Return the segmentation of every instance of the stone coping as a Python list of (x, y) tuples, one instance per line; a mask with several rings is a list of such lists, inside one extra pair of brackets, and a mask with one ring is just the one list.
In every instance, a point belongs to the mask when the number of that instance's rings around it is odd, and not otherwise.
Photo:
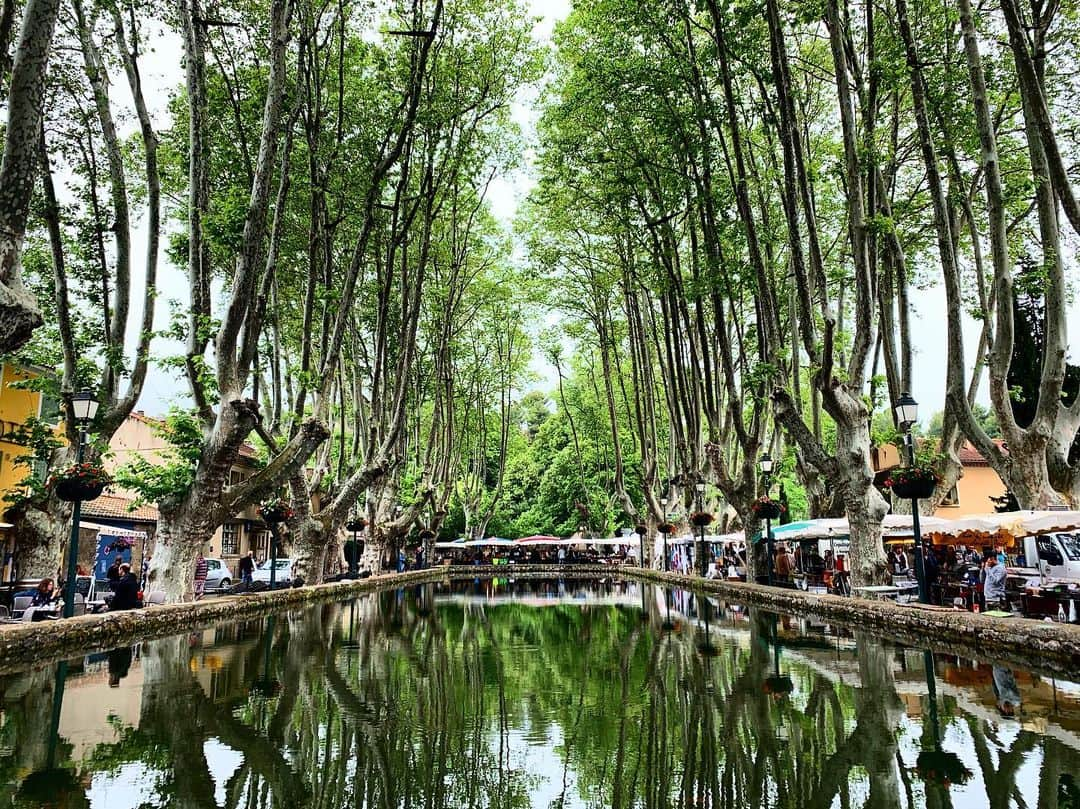
[(621, 577), (660, 584), (718, 596), (733, 603), (758, 607), (781, 614), (811, 615), (856, 631), (866, 631), (881, 638), (918, 649), (930, 648), (934, 651), (1018, 667), (1047, 676), (1080, 681), (1080, 625), (1015, 618), (999, 618), (958, 610), (932, 609), (886, 601), (810, 593), (799, 590), (717, 580), (634, 567), (620, 568)]
[(363, 594), (449, 579), (504, 577), (510, 572), (514, 578), (569, 578), (581, 580), (596, 580), (600, 571), (612, 571), (608, 566), (586, 565), (544, 566), (516, 565), (511, 568), (504, 566), (435, 567), (419, 571), (384, 574), (367, 578), (256, 593), (207, 597), (199, 601), (157, 605), (136, 610), (79, 616), (74, 618), (23, 624), (0, 625), (0, 674), (6, 674), (80, 655), (109, 650), (123, 645), (206, 629), (222, 624), (258, 618), (276, 612), (328, 601), (341, 601)]
[(1016, 666), (1046, 675), (1080, 680), (1080, 626), (1020, 619), (1001, 619), (961, 611), (929, 610), (882, 601), (808, 593), (802, 591), (715, 580), (628, 566), (582, 565), (445, 566), (264, 593), (208, 598), (196, 602), (161, 605), (133, 611), (84, 616), (63, 620), (0, 627), (0, 675), (63, 659), (129, 644), (203, 629), (323, 602), (344, 600), (362, 594), (431, 582), (481, 577), (590, 580), (613, 578), (638, 580), (715, 595), (733, 603), (759, 607), (775, 613), (806, 614), (905, 645)]

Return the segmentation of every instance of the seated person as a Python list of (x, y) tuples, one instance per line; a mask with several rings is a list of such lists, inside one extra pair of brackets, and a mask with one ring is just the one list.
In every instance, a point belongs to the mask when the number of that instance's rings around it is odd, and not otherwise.
[(908, 564), (906, 555), (901, 547), (895, 545), (889, 555), (888, 560), (894, 574), (901, 575), (908, 573)]
[(35, 622), (50, 619), (57, 617), (56, 603), (62, 599), (62, 594), (58, 593), (51, 578), (46, 578), (41, 580), (37, 587), (32, 591), (20, 595), (31, 595), (31, 602), (21, 615), (23, 621)]
[(40, 607), (49, 607), (62, 597), (55, 590), (55, 586), (52, 578), (43, 578), (34, 592), (30, 606), (35, 608)]
[(120, 574), (114, 586), (114, 594), (109, 606), (110, 611), (118, 611), (135, 609), (140, 606), (139, 599), (139, 585), (136, 576), (130, 572), (130, 565), (125, 563), (120, 566), (119, 572)]

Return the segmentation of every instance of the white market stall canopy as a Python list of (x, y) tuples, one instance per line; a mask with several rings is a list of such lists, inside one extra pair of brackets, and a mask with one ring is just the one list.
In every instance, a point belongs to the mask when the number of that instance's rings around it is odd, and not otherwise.
[[(1018, 538), (1052, 532), (1080, 530), (1080, 511), (1020, 511), (1015, 512), (969, 515), (955, 520), (929, 516), (920, 516), (920, 527), (922, 534), (957, 538), (974, 534), (991, 537), (1003, 534)], [(436, 542), (434, 547), (444, 550), (484, 547), (628, 546), (634, 549), (640, 540), (635, 533), (628, 536), (593, 539), (538, 536), (514, 540), (494, 537), (470, 541)], [(851, 532), (846, 518), (825, 518), (791, 523), (773, 528), (773, 536), (778, 541), (790, 541), (847, 538)], [(882, 523), (885, 538), (913, 537), (913, 517), (908, 514), (887, 514)], [(742, 548), (745, 534), (736, 532), (722, 535), (706, 534), (705, 541), (710, 544), (732, 544)], [(668, 545), (689, 545), (699, 541), (695, 534), (668, 537)], [(116, 536), (142, 536), (141, 532), (133, 532), (82, 523), (83, 528), (98, 528)], [(662, 547), (663, 536), (656, 534), (656, 546)]]
[[(1020, 511), (966, 516), (958, 519), (947, 519), (929, 516), (920, 516), (920, 530), (923, 535), (936, 535), (950, 537), (959, 537), (972, 534), (990, 536), (1005, 534), (1017, 538), (1045, 533), (1080, 529), (1080, 511)], [(792, 541), (846, 537), (851, 533), (846, 518), (829, 518), (794, 523), (773, 528), (773, 536), (778, 540)], [(913, 537), (913, 522), (911, 514), (888, 514), (883, 521), (883, 531), (886, 538)]]
[(531, 538), (524, 540), (512, 540), (500, 538), (488, 538), (477, 540), (445, 542), (435, 542), (434, 547), (438, 549), (447, 550), (483, 547), (517, 547), (521, 548), (536, 547), (581, 546), (635, 546), (638, 541), (635, 537), (585, 538)]
[(146, 540), (147, 536), (146, 532), (127, 529), (87, 522), (80, 520), (80, 529), (96, 531), (98, 533), (119, 538), (136, 539)]
[[(705, 542), (710, 545), (719, 544), (733, 544), (741, 548), (745, 542), (745, 536), (743, 532), (737, 532), (723, 535), (710, 534), (705, 536)], [(668, 542), (669, 545), (686, 545), (699, 543), (700, 539), (696, 534), (688, 534), (675, 537), (669, 537)]]

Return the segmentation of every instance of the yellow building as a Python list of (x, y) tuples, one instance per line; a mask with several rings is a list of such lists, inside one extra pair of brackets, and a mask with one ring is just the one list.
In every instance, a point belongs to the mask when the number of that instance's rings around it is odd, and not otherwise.
[(39, 372), (4, 363), (0, 367), (0, 492), (7, 493), (17, 488), (26, 475), (26, 467), (15, 464), (17, 460), (28, 454), (27, 448), (13, 440), (20, 432), (30, 418), (44, 418), (59, 422), (59, 410), (56, 402), (39, 392), (18, 387), (23, 383), (39, 376)]
[[(965, 442), (958, 454), (962, 469), (961, 475), (957, 483), (935, 510), (934, 516), (945, 519), (958, 519), (969, 515), (995, 512), (995, 504), (991, 498), (1003, 496), (1007, 487), (989, 463), (972, 444)], [(903, 465), (897, 447), (887, 444), (873, 449), (872, 458), (877, 480), (882, 480), (887, 472), (897, 466)], [(1003, 442), (996, 440), (998, 446), (1003, 446)]]
[[(16, 440), (30, 418), (39, 418), (59, 423), (59, 407), (56, 401), (37, 391), (24, 389), (21, 385), (27, 381), (41, 375), (44, 371), (19, 367), (9, 363), (0, 363), (0, 498), (18, 490), (28, 471), (27, 467), (16, 462), (28, 454), (28, 449)], [(11, 549), (7, 523), (3, 521), (0, 525), (2, 544), (4, 549), (3, 566), (3, 581), (8, 579)], [(0, 504), (0, 515), (5, 508)], [(45, 469), (38, 471), (44, 476)]]

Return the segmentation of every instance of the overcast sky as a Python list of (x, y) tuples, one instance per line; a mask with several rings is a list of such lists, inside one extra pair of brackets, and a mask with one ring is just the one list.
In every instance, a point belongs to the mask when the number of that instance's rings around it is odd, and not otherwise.
[[(941, 408), (944, 400), (946, 361), (945, 299), (941, 284), (912, 295), (915, 353), (913, 395), (921, 405), (921, 416), (925, 419)], [(532, 188), (531, 164), (534, 156), (537, 91), (532, 89), (522, 93), (512, 106), (513, 117), (523, 129), (528, 143), (524, 168), (494, 180), (489, 190), (489, 198), (496, 216), (510, 228), (518, 207)], [(157, 125), (162, 128), (169, 124), (166, 109), (169, 93), (182, 84), (181, 51), (178, 38), (162, 30), (156, 39), (154, 51), (145, 56), (144, 81)], [(140, 407), (150, 414), (163, 414), (170, 404), (186, 397), (186, 386), (171, 373), (155, 367), (150, 374)], [(188, 298), (186, 278), (181, 268), (170, 266), (162, 254), (159, 272), (159, 296), (156, 314), (156, 328), (164, 328), (168, 317), (170, 298), (186, 303)], [(539, 18), (534, 32), (541, 41), (549, 40), (555, 24), (569, 13), (570, 0), (530, 0), (532, 11)], [(546, 389), (553, 375), (553, 369), (537, 355), (532, 366), (538, 380), (537, 385)], [(969, 320), (965, 324), (968, 366), (972, 363), (978, 335), (977, 324)], [(154, 346), (154, 356), (161, 357), (180, 352), (181, 346), (159, 339)], [(1070, 346), (1080, 335), (1080, 321), (1074, 307), (1070, 321)], [(145, 229), (134, 233), (134, 254), (137, 262), (145, 244)], [(126, 84), (117, 78), (114, 89), (118, 100), (124, 98)], [(987, 401), (985, 380), (980, 390), (980, 400)], [(141, 300), (142, 289), (135, 289), (132, 300)], [(131, 343), (138, 322), (133, 317)], [(534, 325), (537, 330), (551, 324), (547, 322)], [(131, 120), (128, 131), (135, 131)]]

